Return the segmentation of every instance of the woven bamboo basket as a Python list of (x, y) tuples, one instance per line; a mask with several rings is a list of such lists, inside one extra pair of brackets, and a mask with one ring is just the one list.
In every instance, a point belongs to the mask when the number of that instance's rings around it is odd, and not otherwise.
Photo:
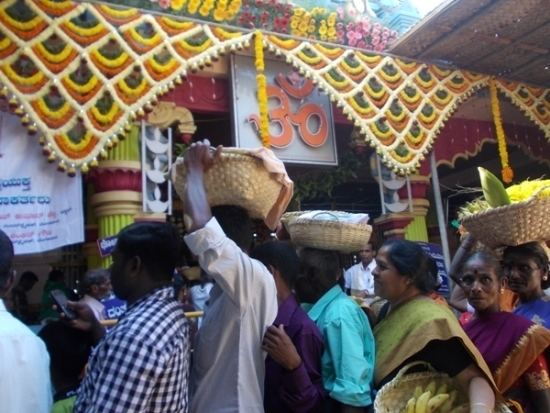
[[(437, 389), (443, 384), (447, 385), (448, 391), (457, 390), (458, 394), (452, 408), (467, 404), (469, 400), (468, 396), (459, 390), (459, 387), (455, 380), (444, 373), (435, 371), (431, 365), (421, 361), (417, 361), (404, 366), (398, 373), (394, 379), (382, 387), (375, 397), (374, 408), (375, 413), (398, 413), (405, 412), (407, 401), (414, 396), (416, 387), (419, 386), (424, 390), (430, 382), (435, 381)], [(512, 413), (510, 409), (503, 403), (498, 403), (495, 409), (495, 413)], [(421, 372), (407, 373), (412, 367), (424, 366), (426, 370)]]
[[(361, 250), (369, 240), (372, 232), (372, 226), (365, 224), (355, 224), (336, 221), (338, 220), (319, 220), (308, 218), (303, 218), (299, 216), (294, 219), (289, 220), (287, 229), (293, 242), (299, 246), (316, 248), (320, 249), (337, 251), (345, 253), (349, 253)], [(327, 214), (332, 215), (336, 218), (330, 211), (322, 211), (317, 214)]]
[(287, 231), (288, 231), (289, 224), (292, 222), (306, 211), (290, 211), (292, 212), (287, 212), (283, 214), (281, 218), (281, 222), (284, 226)]
[(543, 241), (550, 240), (550, 226), (547, 221), (550, 210), (550, 197), (542, 198), (538, 196), (541, 191), (548, 188), (543, 188), (526, 201), (487, 210), (473, 215), (463, 219), (462, 224), (475, 238), (490, 248), (505, 246), (514, 246), (533, 241)]
[[(247, 210), (251, 218), (265, 219), (280, 195), (282, 184), (275, 179), (264, 167), (262, 160), (252, 155), (246, 149), (228, 148), (223, 148), (220, 159), (205, 173), (204, 180), (209, 206), (232, 205), (239, 206)], [(176, 165), (183, 162), (183, 158), (178, 158), (172, 173), (172, 180), (177, 194), (184, 200), (184, 191), (186, 182), (185, 169)]]

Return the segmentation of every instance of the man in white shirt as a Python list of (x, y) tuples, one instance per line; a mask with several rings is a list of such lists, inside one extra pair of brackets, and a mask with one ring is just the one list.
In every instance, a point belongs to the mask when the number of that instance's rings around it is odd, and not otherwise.
[(6, 234), (0, 230), (0, 404), (2, 412), (32, 413), (49, 413), (52, 405), (52, 391), (50, 382), (49, 357), (45, 344), (27, 327), (8, 312), (3, 301), (14, 283), (15, 273), (12, 269), (12, 262), (14, 254), (13, 244)]
[(184, 239), (191, 251), (198, 256), (201, 268), (216, 281), (210, 295), (209, 304), (195, 340), (194, 360), (191, 376), (191, 396), (190, 413), (237, 413), (263, 413), (263, 387), (265, 372), (265, 353), (261, 348), (262, 338), (267, 328), (275, 319), (278, 309), (275, 284), (272, 276), (263, 264), (251, 258), (244, 252), (250, 247), (252, 239), (251, 223), (245, 210), (234, 206), (223, 206), (210, 209), (205, 192), (203, 174), (211, 166), (219, 152), (211, 154), (209, 141), (192, 144), (185, 157), (185, 164), (187, 180), (184, 199), (185, 211), (184, 219), (189, 233)]
[(344, 275), (346, 293), (355, 296), (363, 298), (369, 296), (374, 295), (374, 282), (372, 272), (376, 266), (376, 262), (374, 261), (375, 253), (374, 249), (371, 243), (367, 243), (359, 252), (360, 262), (347, 270)]
[(82, 284), (82, 288), (85, 294), (84, 295), (80, 302), (87, 304), (91, 309), (98, 321), (104, 320), (106, 319), (105, 308), (104, 304), (102, 304), (101, 300), (109, 295), (112, 289), (109, 271), (106, 269), (99, 268), (97, 269), (92, 269), (86, 272)]

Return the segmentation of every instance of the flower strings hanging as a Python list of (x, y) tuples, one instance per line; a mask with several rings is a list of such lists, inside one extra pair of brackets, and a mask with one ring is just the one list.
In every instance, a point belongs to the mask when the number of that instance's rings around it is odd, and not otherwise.
[(270, 145), (268, 111), (267, 82), (264, 72), (265, 67), (263, 49), (263, 34), (259, 31), (255, 31), (255, 66), (257, 74), (256, 76), (257, 86), (257, 97), (259, 108), (259, 132), (263, 147), (270, 147)]
[(501, 172), (503, 181), (508, 184), (512, 182), (514, 175), (512, 168), (510, 167), (507, 149), (506, 139), (503, 127), (496, 85), (492, 78), (489, 83), (489, 88), (490, 92), (492, 113), (494, 122), (498, 146), (498, 149), (502, 167), (502, 171)]

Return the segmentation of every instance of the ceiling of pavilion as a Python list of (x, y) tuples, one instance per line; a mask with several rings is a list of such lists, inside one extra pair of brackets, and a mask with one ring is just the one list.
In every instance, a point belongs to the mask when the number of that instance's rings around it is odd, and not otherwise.
[(404, 56), (449, 67), (456, 67), (493, 75), (546, 88), (550, 88), (550, 3), (546, 0), (451, 0), (436, 9), (390, 47), (389, 51), (395, 55)]

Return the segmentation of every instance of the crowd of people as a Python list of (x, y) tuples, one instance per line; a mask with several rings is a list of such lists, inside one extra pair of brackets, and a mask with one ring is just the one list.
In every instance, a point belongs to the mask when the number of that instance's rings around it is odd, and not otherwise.
[[(550, 382), (547, 358), (550, 341), (550, 302), (542, 289), (548, 279), (548, 255), (537, 243), (507, 248), (500, 259), (489, 252), (465, 253), (464, 244), (452, 272), (472, 314), (463, 327), (449, 305), (432, 298), (438, 282), (434, 261), (413, 241), (387, 240), (376, 251), (368, 239), (359, 254), (360, 262), (343, 273), (338, 252), (307, 247), (298, 249), (289, 240), (274, 240), (252, 247), (252, 223), (246, 209), (232, 205), (209, 207), (203, 176), (220, 153), (211, 151), (208, 141), (191, 144), (181, 168), (185, 168), (187, 183), (184, 196), (186, 231), (183, 241), (199, 262), (201, 280), (195, 283), (197, 302), (205, 310), (199, 327), (190, 339), (191, 326), (172, 281), (184, 247), (176, 229), (168, 223), (142, 222), (130, 225), (119, 232), (110, 271), (88, 271), (83, 282), (84, 299), (67, 304), (77, 317), (48, 323), (37, 336), (10, 314), (0, 300), (0, 396), (2, 411), (19, 412), (189, 412), (193, 413), (372, 412), (377, 392), (411, 362), (422, 361), (453, 378), (459, 387), (469, 397), (471, 413), (493, 413), (498, 403), (506, 402), (515, 412), (550, 413)], [(8, 237), (0, 231), (0, 297), (7, 298), (14, 283), (13, 247)], [(127, 302), (127, 310), (108, 331), (100, 321), (106, 317), (100, 301), (111, 291)], [(513, 312), (501, 310), (501, 291), (505, 288), (518, 296)], [(18, 296), (37, 280), (26, 275), (15, 290)], [(373, 312), (367, 299), (376, 296), (387, 302), (379, 311)], [(25, 300), (18, 299), (19, 308), (24, 312)]]

